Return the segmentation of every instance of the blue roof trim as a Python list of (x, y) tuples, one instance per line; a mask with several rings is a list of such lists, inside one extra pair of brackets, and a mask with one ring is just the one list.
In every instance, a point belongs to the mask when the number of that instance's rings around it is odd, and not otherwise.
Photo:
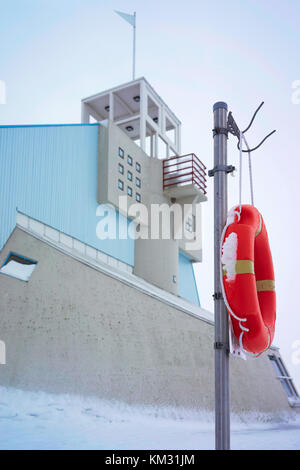
[(31, 262), (33, 264), (38, 264), (38, 262), (27, 257), (21, 255), (17, 253), (10, 251), (4, 262), (1, 266), (1, 268), (5, 266), (6, 265), (8, 261), (11, 256), (14, 256), (21, 259)]
[(66, 127), (85, 126), (99, 126), (99, 123), (76, 123), (74, 124), (48, 124), (34, 125), (36, 124), (28, 125), (0, 125), (0, 128), (32, 128), (51, 127)]

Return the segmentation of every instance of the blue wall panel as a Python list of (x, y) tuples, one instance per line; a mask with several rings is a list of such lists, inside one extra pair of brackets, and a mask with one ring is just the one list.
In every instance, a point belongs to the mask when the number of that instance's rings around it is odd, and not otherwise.
[(189, 301), (195, 304), (200, 306), (200, 302), (193, 268), (193, 264), (190, 262), (190, 258), (182, 252), (179, 252), (179, 295)]
[[(96, 235), (96, 226), (99, 220), (96, 216), (97, 201), (98, 125), (68, 125), (64, 126), (16, 126), (0, 127), (0, 251), (16, 225), (16, 209), (27, 215), (53, 227), (130, 265), (134, 265), (134, 241), (130, 239), (126, 240), (99, 240)], [(120, 214), (118, 218), (120, 224), (127, 226), (128, 220)]]

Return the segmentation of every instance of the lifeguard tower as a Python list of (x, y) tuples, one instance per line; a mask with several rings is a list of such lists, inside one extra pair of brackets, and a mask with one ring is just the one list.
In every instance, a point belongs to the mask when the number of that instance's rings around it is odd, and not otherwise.
[[(172, 210), (172, 205), (176, 203), (182, 207), (182, 217), (177, 225), (173, 225), (170, 239), (139, 238), (135, 242), (135, 260), (134, 273), (152, 283), (178, 295), (178, 256), (186, 256), (190, 263), (202, 261), (200, 203), (206, 201), (206, 167), (194, 153), (181, 155), (181, 122), (144, 77), (111, 89), (82, 100), (82, 123), (99, 122), (98, 191), (98, 204), (111, 204), (122, 214), (130, 217), (130, 207), (137, 203), (143, 203), (151, 215), (153, 205), (167, 206)], [(197, 235), (197, 249), (186, 248), (186, 239), (191, 240), (191, 234)], [(141, 219), (141, 224), (151, 231), (151, 220)], [(120, 201), (120, 196), (127, 196), (126, 213)], [(183, 239), (176, 238), (179, 229)], [(190, 212), (186, 214), (185, 209), (189, 204)], [(198, 215), (196, 222), (196, 210)]]

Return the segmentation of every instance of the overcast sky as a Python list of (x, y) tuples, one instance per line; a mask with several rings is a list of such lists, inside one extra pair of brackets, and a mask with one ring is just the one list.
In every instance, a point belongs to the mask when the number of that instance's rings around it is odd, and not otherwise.
[[(227, 102), (241, 128), (245, 128), (254, 110), (263, 99), (265, 104), (248, 136), (249, 143), (253, 146), (269, 131), (277, 128), (277, 133), (258, 151), (253, 154), (255, 203), (265, 219), (274, 260), (278, 303), (276, 344), (280, 346), (286, 365), (300, 386), (300, 364), (292, 364), (293, 343), (300, 340), (299, 281), (299, 139), (300, 93), (292, 100), (294, 82), (300, 79), (299, 61), (300, 51), (299, 25), (300, 21), (300, 2), (281, 0), (185, 0), (144, 1), (58, 0), (0, 0), (0, 79), (7, 83), (7, 105), (0, 105), (0, 124), (80, 123), (80, 99), (131, 80), (132, 28), (112, 11), (116, 9), (130, 13), (137, 10), (137, 77), (144, 75), (182, 121), (182, 153), (195, 152), (208, 168), (212, 167), (212, 107), (214, 102), (220, 100)], [(209, 201), (203, 205), (203, 235), (204, 261), (195, 268), (202, 306), (212, 311), (213, 275), (213, 188), (210, 180), (208, 189)], [(238, 179), (229, 176), (229, 208), (238, 202)], [(229, 164), (238, 165), (238, 154), (233, 136), (229, 143)], [(248, 179), (245, 171), (243, 202), (249, 202)]]

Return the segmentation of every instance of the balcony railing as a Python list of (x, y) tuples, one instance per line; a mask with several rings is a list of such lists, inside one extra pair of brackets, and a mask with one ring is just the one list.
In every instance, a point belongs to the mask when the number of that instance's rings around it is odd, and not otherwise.
[(173, 157), (163, 160), (163, 189), (165, 190), (171, 188), (184, 186), (192, 184), (205, 195), (207, 193), (206, 188), (207, 188), (206, 181), (206, 167), (195, 154), (191, 153), (186, 155)]

